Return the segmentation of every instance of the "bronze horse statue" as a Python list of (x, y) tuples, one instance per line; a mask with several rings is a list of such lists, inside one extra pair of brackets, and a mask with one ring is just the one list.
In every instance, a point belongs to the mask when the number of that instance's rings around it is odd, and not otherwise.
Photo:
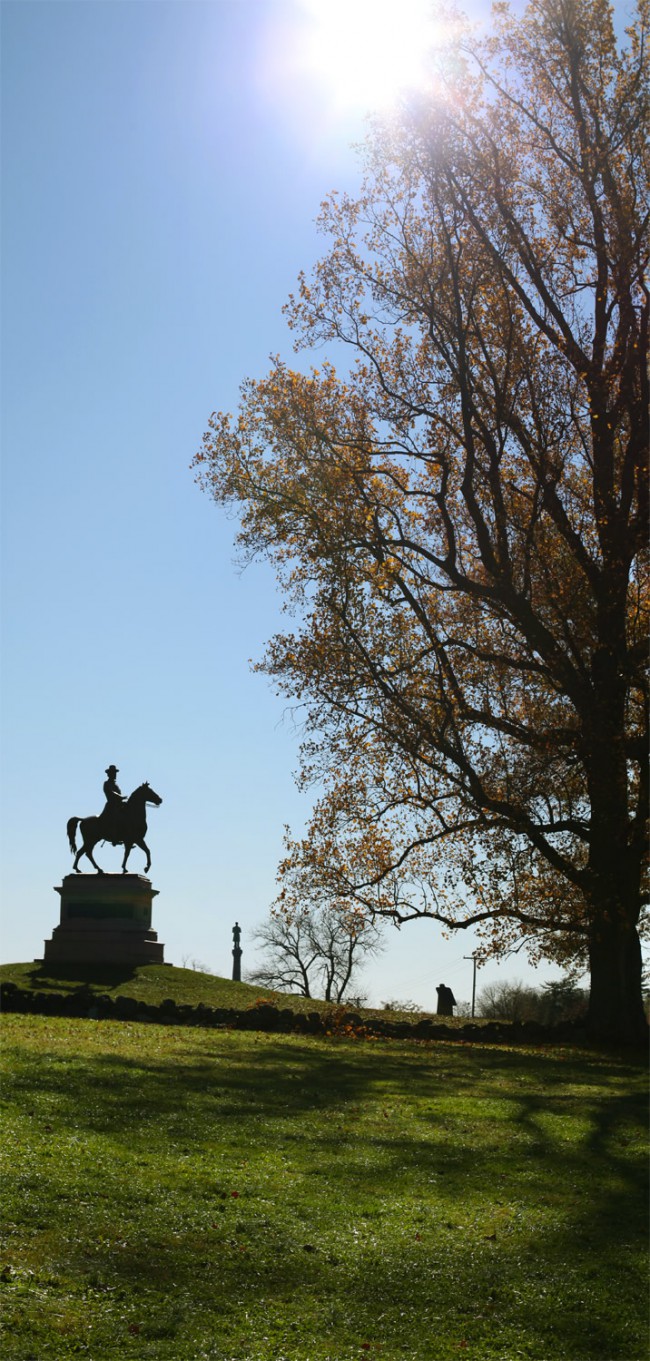
[[(87, 856), (99, 874), (105, 873), (94, 860), (93, 851), (98, 841), (109, 841), (114, 845), (123, 845), (125, 849), (121, 872), (126, 873), (127, 860), (135, 844), (145, 852), (147, 859), (145, 874), (149, 871), (151, 863), (150, 851), (144, 839), (147, 828), (146, 815), (146, 803), (159, 806), (163, 799), (145, 782), (136, 789), (123, 804), (108, 805), (100, 815), (80, 819), (74, 816), (67, 822), (67, 831), (71, 852), (75, 854), (74, 871), (80, 872), (78, 862), (83, 854)], [(76, 829), (79, 824), (82, 844), (78, 852), (76, 845)]]

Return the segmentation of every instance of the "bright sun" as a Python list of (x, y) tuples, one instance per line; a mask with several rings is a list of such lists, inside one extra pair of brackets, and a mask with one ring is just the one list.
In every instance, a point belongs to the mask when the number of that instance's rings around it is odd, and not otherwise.
[(439, 31), (432, 15), (432, 0), (299, 0), (307, 21), (302, 57), (306, 72), (326, 88), (331, 101), (340, 110), (377, 110), (391, 105), (402, 90), (420, 85), (425, 78), (426, 58)]

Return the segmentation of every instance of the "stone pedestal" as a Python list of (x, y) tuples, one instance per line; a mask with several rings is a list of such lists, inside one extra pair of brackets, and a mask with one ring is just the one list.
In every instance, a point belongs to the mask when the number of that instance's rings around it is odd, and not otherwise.
[(164, 947), (151, 927), (153, 898), (158, 895), (148, 878), (135, 874), (70, 874), (63, 879), (61, 887), (54, 889), (61, 897), (60, 924), (54, 928), (51, 940), (45, 942), (44, 963), (144, 964), (163, 963)]

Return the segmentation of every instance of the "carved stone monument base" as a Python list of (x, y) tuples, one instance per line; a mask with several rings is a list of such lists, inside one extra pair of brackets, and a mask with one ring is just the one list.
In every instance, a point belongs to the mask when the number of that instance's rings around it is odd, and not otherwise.
[(51, 939), (45, 942), (44, 963), (149, 964), (163, 964), (164, 945), (158, 942), (157, 934), (151, 927), (153, 898), (158, 895), (148, 878), (137, 874), (70, 874), (63, 879), (61, 887), (54, 889), (61, 897), (60, 924), (54, 928)]

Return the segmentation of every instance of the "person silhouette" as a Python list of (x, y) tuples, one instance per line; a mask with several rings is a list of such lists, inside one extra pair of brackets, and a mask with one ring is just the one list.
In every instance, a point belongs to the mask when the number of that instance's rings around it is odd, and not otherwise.
[(121, 811), (125, 802), (125, 798), (122, 794), (115, 777), (119, 771), (115, 765), (109, 765), (105, 772), (108, 777), (103, 784), (103, 791), (106, 799), (106, 803), (103, 812), (108, 827), (107, 840), (114, 840), (114, 836), (119, 832)]
[(437, 1015), (453, 1016), (453, 1009), (457, 1004), (452, 990), (447, 985), (439, 985), (436, 989), (438, 996), (437, 1011)]

